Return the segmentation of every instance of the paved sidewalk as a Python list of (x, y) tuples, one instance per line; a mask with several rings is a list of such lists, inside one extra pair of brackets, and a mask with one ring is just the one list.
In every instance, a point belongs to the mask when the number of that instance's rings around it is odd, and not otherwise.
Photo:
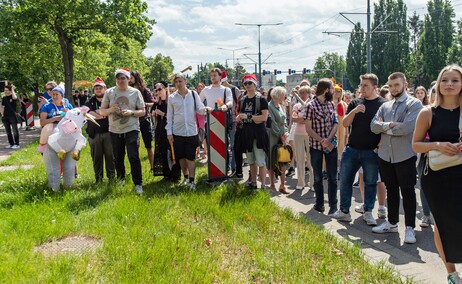
[[(415, 232), (417, 240), (417, 244), (404, 244), (404, 218), (402, 208), (400, 214), (399, 233), (383, 234), (375, 234), (371, 232), (371, 227), (366, 225), (362, 218), (361, 214), (355, 212), (353, 208), (361, 202), (359, 188), (354, 188), (351, 212), (353, 221), (351, 223), (339, 222), (330, 218), (312, 209), (315, 201), (314, 193), (306, 188), (302, 191), (294, 191), (297, 180), (297, 175), (287, 179), (286, 188), (291, 193), (286, 196), (270, 189), (271, 199), (282, 208), (288, 208), (298, 215), (306, 217), (312, 222), (323, 226), (333, 234), (360, 245), (367, 259), (373, 262), (385, 261), (395, 267), (398, 272), (405, 277), (411, 277), (415, 280), (422, 283), (446, 283), (446, 271), (442, 262), (439, 257), (433, 241), (433, 227), (423, 229), (418, 225), (420, 221), (420, 205), (418, 209)], [(20, 130), (20, 143), (22, 147), (37, 140), (40, 134), (40, 127), (35, 127), (35, 130), (28, 131)], [(8, 144), (4, 128), (0, 126), (0, 161), (9, 157), (15, 150), (3, 148)], [(244, 167), (244, 181), (248, 176), (248, 167)], [(328, 209), (327, 194), (325, 194), (325, 199), (326, 215)], [(416, 192), (418, 204), (420, 204), (419, 188)], [(457, 265), (458, 271), (462, 271), (462, 265)], [(377, 217), (377, 208), (373, 212)], [(34, 125), (39, 126), (37, 119)], [(327, 192), (327, 181), (324, 186)], [(379, 225), (384, 220), (378, 220)], [(308, 184), (308, 176), (305, 183)]]
[[(31, 130), (27, 130), (21, 129), (19, 131), (19, 140), (21, 148), (35, 141), (37, 141), (40, 135), (41, 128), (40, 126), (39, 119), (35, 119), (34, 123), (35, 127)], [(12, 149), (5, 149), (5, 146), (9, 145), (5, 129), (3, 125), (0, 125), (0, 161), (7, 159), (11, 154), (18, 150)]]
[[(362, 215), (354, 211), (355, 206), (361, 203), (359, 187), (354, 187), (353, 192), (352, 206), (350, 210), (352, 217), (352, 223), (340, 222), (327, 216), (327, 212), (329, 208), (327, 201), (327, 194), (325, 194), (325, 204), (326, 210), (323, 214), (314, 210), (315, 197), (313, 191), (309, 191), (307, 187), (302, 191), (295, 190), (297, 175), (286, 180), (286, 188), (289, 194), (285, 195), (270, 189), (271, 199), (282, 208), (288, 208), (298, 215), (305, 217), (315, 224), (319, 224), (332, 233), (351, 242), (359, 244), (367, 259), (372, 262), (378, 262), (384, 260), (393, 266), (404, 278), (409, 277), (420, 283), (447, 283), (447, 275), (446, 270), (437, 252), (433, 239), (433, 227), (423, 228), (419, 227), (421, 215), (420, 190), (416, 187), (416, 194), (418, 202), (416, 226), (415, 230), (417, 240), (416, 244), (404, 244), (404, 212), (401, 205), (400, 212), (399, 233), (379, 234), (372, 233), (372, 227), (367, 225), (363, 220)], [(377, 218), (377, 203), (372, 215)], [(324, 189), (327, 193), (327, 181), (324, 181)], [(457, 265), (458, 271), (462, 271), (462, 265)], [(379, 225), (385, 220), (377, 219)], [(247, 166), (243, 172), (248, 174)], [(275, 188), (280, 188), (278, 183)], [(308, 184), (308, 176), (305, 183)], [(340, 194), (338, 191), (338, 199)]]

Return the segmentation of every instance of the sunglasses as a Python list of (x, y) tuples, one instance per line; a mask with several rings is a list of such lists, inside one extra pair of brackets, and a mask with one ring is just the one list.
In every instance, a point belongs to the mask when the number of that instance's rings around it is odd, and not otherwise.
[(244, 85), (247, 86), (254, 84), (253, 83), (249, 81), (247, 82), (245, 82)]
[(52, 91), (54, 89), (52, 88), (47, 88), (46, 91)]
[(159, 88), (154, 90), (157, 92), (159, 92), (163, 89)]

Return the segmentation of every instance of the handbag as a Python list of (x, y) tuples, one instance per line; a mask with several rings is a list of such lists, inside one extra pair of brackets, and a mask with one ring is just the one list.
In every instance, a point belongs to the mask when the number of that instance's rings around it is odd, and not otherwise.
[(292, 159), (292, 150), (291, 146), (287, 145), (280, 145), (277, 149), (277, 162), (280, 163), (290, 163)]
[[(430, 167), (433, 171), (437, 171), (443, 169), (455, 166), (462, 164), (462, 154), (459, 154), (452, 156), (447, 155), (437, 150), (430, 150), (428, 153), (426, 166), (424, 172), (425, 176), (428, 172), (428, 167)], [(459, 142), (462, 138), (462, 106), (461, 109), (461, 115), (459, 118)]]

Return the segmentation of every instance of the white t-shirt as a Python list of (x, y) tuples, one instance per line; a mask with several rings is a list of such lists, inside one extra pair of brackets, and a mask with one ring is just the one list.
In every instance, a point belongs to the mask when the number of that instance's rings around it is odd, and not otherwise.
[(201, 93), (201, 99), (205, 99), (206, 101), (206, 106), (213, 108), (215, 107), (215, 103), (217, 103), (219, 98), (222, 100), (224, 99), (224, 94), (226, 89), (226, 98), (224, 101), (224, 103), (229, 105), (230, 102), (233, 103), (233, 99), (231, 91), (231, 89), (223, 86), (218, 87), (214, 87), (211, 85), (204, 88)]
[[(121, 91), (116, 87), (112, 87), (106, 91), (101, 104), (108, 104), (109, 108), (116, 104), (120, 107), (121, 110), (144, 110), (145, 106), (143, 98), (140, 91), (137, 89), (130, 87), (125, 91)], [(114, 112), (108, 116), (109, 122), (109, 131), (113, 133), (120, 134), (126, 133), (135, 130), (139, 130), (139, 118), (135, 116), (123, 116), (118, 112)]]

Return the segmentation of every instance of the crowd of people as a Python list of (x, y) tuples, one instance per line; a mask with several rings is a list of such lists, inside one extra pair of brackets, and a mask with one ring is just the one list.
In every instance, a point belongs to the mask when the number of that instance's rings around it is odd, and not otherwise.
[[(305, 79), (289, 93), (284, 87), (272, 87), (267, 93), (261, 90), (254, 74), (244, 75), (241, 89), (228, 83), (226, 73), (215, 67), (209, 71), (211, 84), (188, 88), (186, 77), (180, 73), (173, 75), (171, 86), (168, 82), (158, 82), (151, 93), (138, 71), (122, 68), (115, 70), (116, 86), (109, 89), (99, 76), (93, 86), (93, 98), (83, 94), (74, 95), (74, 106), (64, 98), (64, 88), (52, 81), (45, 84), (50, 100), (40, 97), (40, 123), (43, 128), (39, 148), (47, 168), (50, 188), (59, 191), (59, 173), (55, 166), (59, 163), (53, 150), (46, 145), (47, 125), (52, 130), (63, 117), (62, 113), (76, 106), (86, 106), (99, 125), (89, 121), (87, 130), (96, 182), (104, 180), (104, 169), (109, 180), (116, 179), (124, 183), (126, 174), (124, 161), (127, 154), (136, 194), (143, 194), (143, 180), (139, 150), (141, 133), (152, 174), (195, 191), (195, 159), (207, 156), (207, 120), (203, 117), (209, 112), (218, 110), (229, 114), (226, 130), (229, 160), (227, 178), (242, 179), (244, 163), (249, 165), (249, 177), (245, 185), (254, 190), (264, 188), (285, 194), (307, 188), (315, 194), (314, 210), (324, 213), (324, 180), (327, 180), (327, 192), (328, 216), (342, 222), (352, 222), (350, 210), (354, 184), (357, 176), (363, 204), (354, 208), (375, 233), (397, 233), (401, 196), (404, 210), (404, 243), (412, 244), (417, 242), (414, 230), (416, 224), (417, 202), (415, 190), (416, 182), (420, 183), (423, 216), (419, 225), (424, 228), (433, 224), (435, 229), (435, 243), (447, 269), (449, 283), (462, 283), (453, 264), (462, 262), (462, 220), (457, 210), (462, 196), (462, 185), (456, 181), (461, 164), (434, 171), (429, 165), (427, 152), (437, 151), (452, 158), (462, 153), (462, 113), (460, 105), (462, 92), (462, 68), (453, 64), (444, 68), (429, 89), (419, 86), (410, 91), (405, 74), (398, 72), (390, 74), (385, 84), (380, 85), (378, 77), (371, 73), (361, 75), (359, 88), (353, 92), (344, 91), (342, 84), (336, 84), (330, 79), (321, 79), (313, 86)], [(8, 106), (15, 108), (16, 95), (13, 87), (7, 87), (2, 102), (2, 114), (5, 126), (12, 127), (12, 131), (7, 131), (10, 146), (15, 149), (19, 145), (17, 126)], [(77, 165), (69, 156), (61, 163), (65, 187), (71, 186), (77, 173)], [(297, 184), (293, 189), (287, 187), (286, 178), (296, 174)], [(372, 211), (378, 202), (377, 218)], [(288, 157), (282, 158), (284, 151), (289, 152)], [(386, 219), (378, 225), (377, 219)]]

